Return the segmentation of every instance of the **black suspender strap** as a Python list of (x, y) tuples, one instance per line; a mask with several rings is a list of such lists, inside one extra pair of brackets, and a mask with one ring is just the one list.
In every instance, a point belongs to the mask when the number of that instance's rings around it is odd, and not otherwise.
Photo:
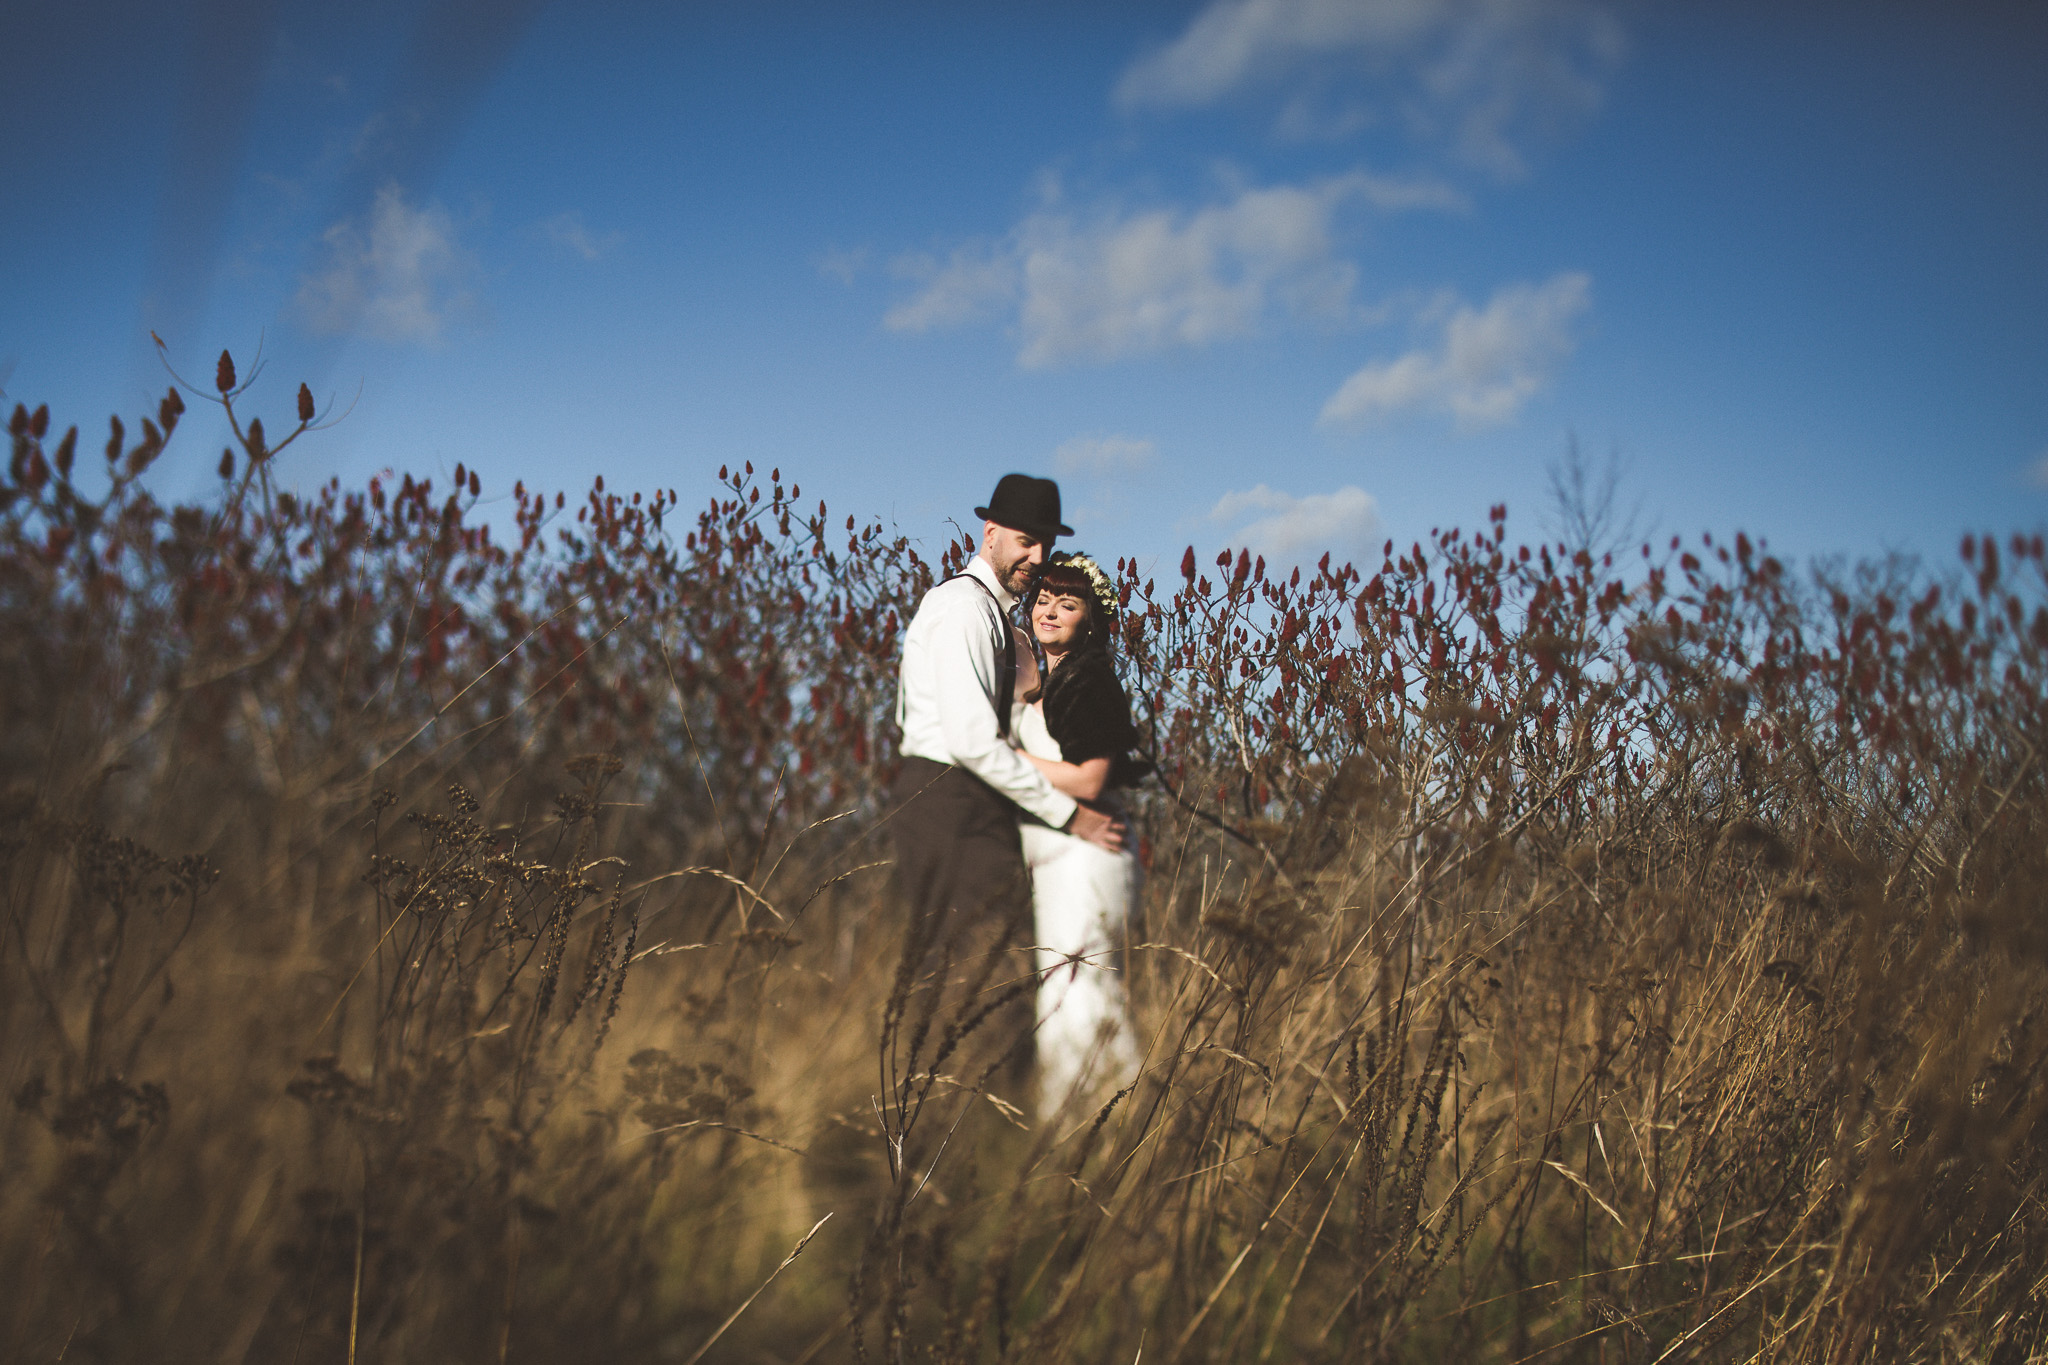
[(996, 595), (985, 583), (970, 573), (963, 572), (950, 576), (948, 582), (955, 578), (968, 580), (986, 594), (996, 609), (1000, 640), (997, 646), (998, 688), (994, 706), (999, 737), (1007, 741), (1010, 736), (1010, 722), (1011, 704), (1015, 691), (1017, 668), (1015, 635)]

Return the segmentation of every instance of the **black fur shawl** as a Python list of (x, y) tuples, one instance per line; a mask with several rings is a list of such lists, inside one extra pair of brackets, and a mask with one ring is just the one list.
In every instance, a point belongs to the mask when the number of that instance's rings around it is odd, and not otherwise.
[(1113, 760), (1112, 785), (1129, 785), (1150, 770), (1150, 764), (1129, 757), (1142, 741), (1131, 719), (1129, 702), (1107, 650), (1089, 647), (1069, 655), (1050, 674), (1043, 686), (1042, 703), (1048, 731), (1059, 744), (1064, 761), (1075, 764), (1106, 756)]

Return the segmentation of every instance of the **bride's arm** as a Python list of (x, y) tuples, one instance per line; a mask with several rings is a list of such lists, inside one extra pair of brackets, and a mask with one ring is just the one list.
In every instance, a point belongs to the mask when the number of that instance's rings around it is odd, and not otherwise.
[(1106, 757), (1093, 758), (1078, 764), (1073, 764), (1041, 758), (1026, 751), (1020, 751), (1056, 789), (1079, 800), (1088, 801), (1099, 797), (1107, 783), (1112, 759)]

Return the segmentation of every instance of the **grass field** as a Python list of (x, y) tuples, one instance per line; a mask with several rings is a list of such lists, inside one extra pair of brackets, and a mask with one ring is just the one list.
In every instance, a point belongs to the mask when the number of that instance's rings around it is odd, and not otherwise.
[(1365, 565), (1280, 575), (1241, 555), (1148, 583), (1123, 564), (1125, 669), (1160, 770), (1139, 796), (1147, 895), (1124, 955), (1147, 1066), (1135, 1087), (1041, 1124), (978, 1056), (982, 1007), (1013, 980), (962, 997), (907, 974), (885, 813), (896, 639), (935, 565), (892, 530), (810, 508), (780, 471), (731, 470), (714, 505), (685, 515), (665, 491), (516, 492), (517, 517), (481, 520), (482, 474), (291, 496), (272, 477), (312, 410), (277, 442), (246, 416), (227, 356), (216, 389), (237, 422), (211, 501), (167, 507), (148, 492), (185, 398), (84, 454), (39, 411), (16, 410), (0, 526), (4, 804), (0, 806), (0, 1132), (10, 1177), (0, 1185), (0, 1355), (15, 1361), (2028, 1361), (2048, 1358), (2046, 1077), (2048, 560), (2038, 536), (1973, 537), (1951, 569), (1887, 562), (1796, 572), (1745, 539), (1647, 547), (1512, 541), (1504, 512)]

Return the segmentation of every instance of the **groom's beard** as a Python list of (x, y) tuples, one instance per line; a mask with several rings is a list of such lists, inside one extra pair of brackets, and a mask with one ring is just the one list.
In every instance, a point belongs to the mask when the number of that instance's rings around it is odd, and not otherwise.
[(1021, 557), (1006, 567), (999, 569), (997, 575), (1001, 583), (1012, 595), (1020, 598), (1026, 595), (1038, 575), (1038, 568)]

